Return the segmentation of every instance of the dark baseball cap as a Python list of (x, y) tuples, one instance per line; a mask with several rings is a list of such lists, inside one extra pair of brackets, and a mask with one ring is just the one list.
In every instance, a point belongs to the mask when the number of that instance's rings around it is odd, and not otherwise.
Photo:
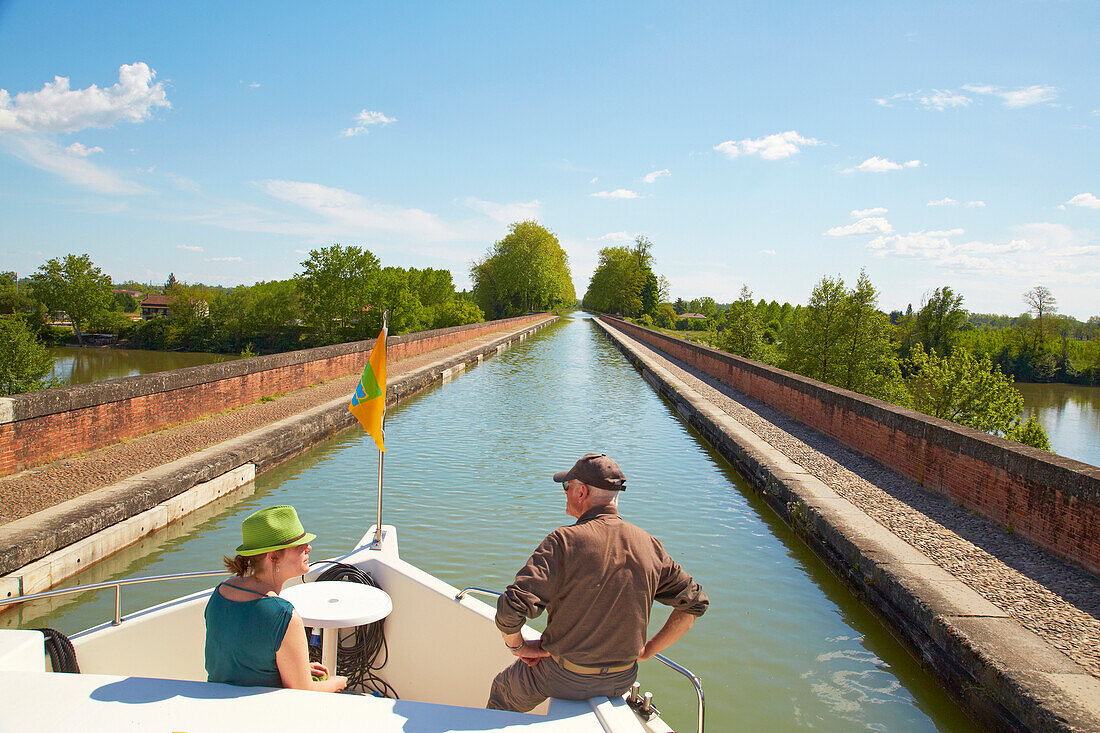
[(573, 467), (567, 471), (555, 473), (553, 477), (554, 481), (560, 483), (576, 479), (588, 485), (607, 490), (616, 491), (626, 491), (625, 478), (618, 464), (612, 459), (601, 453), (590, 453), (585, 455), (575, 463)]

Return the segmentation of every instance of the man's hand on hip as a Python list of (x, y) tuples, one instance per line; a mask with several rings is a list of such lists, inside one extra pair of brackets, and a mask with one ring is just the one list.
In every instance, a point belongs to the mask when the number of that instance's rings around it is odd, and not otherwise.
[(550, 656), (550, 653), (544, 650), (541, 645), (541, 640), (525, 641), (523, 645), (517, 649), (512, 649), (513, 655), (519, 658), (530, 667), (536, 666), (542, 659)]

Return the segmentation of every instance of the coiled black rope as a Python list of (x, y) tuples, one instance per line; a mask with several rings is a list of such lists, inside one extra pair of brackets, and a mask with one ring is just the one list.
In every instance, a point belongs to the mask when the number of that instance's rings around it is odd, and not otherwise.
[(44, 634), (44, 646), (50, 657), (52, 668), (55, 672), (68, 673), (79, 673), (79, 668), (74, 647), (68, 637), (59, 631), (48, 628), (35, 629)]
[[(348, 679), (348, 689), (358, 689), (383, 697), (400, 699), (395, 690), (374, 672), (384, 667), (389, 657), (383, 629), (384, 619), (373, 623), (356, 627), (353, 634), (342, 635), (338, 645), (336, 670), (329, 670), (333, 674), (344, 674)], [(317, 576), (316, 581), (346, 581), (363, 583), (379, 589), (379, 586), (369, 574), (352, 565), (343, 563), (331, 563), (332, 566)], [(321, 649), (319, 645), (310, 645), (310, 661), (320, 661)]]

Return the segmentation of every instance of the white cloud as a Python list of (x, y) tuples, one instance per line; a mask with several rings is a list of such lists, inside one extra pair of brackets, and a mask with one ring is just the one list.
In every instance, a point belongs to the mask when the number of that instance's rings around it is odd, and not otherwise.
[(970, 208), (979, 208), (987, 206), (985, 201), (979, 200), (975, 200), (967, 202), (966, 206)]
[(78, 142), (75, 142), (65, 148), (68, 153), (81, 157), (87, 157), (95, 153), (103, 152), (103, 147), (96, 146), (89, 148)]
[(1066, 202), (1063, 206), (1068, 205), (1096, 209), (1100, 209), (1100, 198), (1089, 192), (1076, 195)]
[(348, 137), (369, 133), (369, 127), (376, 125), (385, 125), (396, 121), (396, 118), (389, 117), (381, 112), (363, 109), (355, 118), (355, 125), (342, 131), (342, 135)]
[(893, 229), (889, 222), (883, 217), (865, 217), (851, 224), (834, 227), (824, 232), (824, 236), (840, 237), (873, 234), (877, 233), (886, 234), (893, 232)]
[(754, 139), (745, 139), (738, 142), (729, 140), (716, 145), (714, 149), (732, 159), (745, 155), (759, 154), (761, 158), (768, 160), (777, 160), (789, 157), (799, 152), (801, 146), (815, 146), (825, 144), (817, 139), (803, 137), (795, 131), (788, 131)]
[(84, 89), (71, 90), (69, 78), (57, 76), (36, 92), (20, 92), (12, 98), (6, 90), (0, 90), (0, 132), (47, 133), (63, 133), (74, 132), (92, 127), (103, 128), (109, 127), (120, 121), (140, 122), (149, 118), (158, 107), (170, 107), (162, 82), (153, 83), (156, 73), (143, 62), (120, 66), (118, 83), (102, 89), (94, 84)]
[(238, 256), (226, 256), (222, 257), (218, 257), (206, 258), (205, 261), (210, 262), (244, 262), (243, 258)]
[(602, 191), (590, 194), (590, 196), (599, 198), (622, 199), (635, 199), (642, 198), (641, 195), (631, 190), (621, 188), (610, 191)]
[(1003, 242), (971, 241), (958, 241), (965, 232), (961, 229), (941, 231), (923, 231), (875, 237), (866, 247), (877, 256), (922, 261), (952, 272), (991, 275), (1015, 282), (1033, 282), (1039, 279), (1052, 282), (1087, 283), (1100, 282), (1100, 245), (1093, 244), (1088, 233), (1075, 231), (1061, 224), (1038, 222), (1012, 227), (1012, 237)]
[(200, 246), (186, 245), (180, 244), (182, 245), (177, 245), (177, 249), (192, 252), (203, 252), (204, 248)]
[(904, 163), (896, 163), (888, 159), (877, 156), (873, 156), (864, 161), (859, 165), (853, 168), (847, 169), (843, 172), (852, 172), (856, 170), (877, 173), (898, 170), (905, 168), (915, 168), (922, 164), (919, 160), (911, 160)]
[(257, 82), (252, 82), (249, 84), (249, 88), (254, 89), (260, 88), (261, 84)]
[(13, 155), (28, 164), (59, 176), (70, 183), (99, 193), (110, 194), (134, 194), (146, 192), (145, 188), (121, 177), (118, 173), (98, 166), (88, 160), (83, 152), (71, 151), (62, 148), (52, 141), (38, 135), (7, 135), (6, 148)]
[(942, 111), (949, 108), (969, 106), (973, 101), (970, 97), (955, 91), (934, 89), (927, 93), (922, 90), (914, 92), (896, 94), (875, 100), (880, 106), (891, 107), (897, 102), (913, 103), (928, 109)]
[(986, 84), (969, 84), (962, 86), (965, 90), (978, 94), (998, 96), (1006, 107), (1016, 109), (1052, 101), (1057, 98), (1059, 91), (1057, 87), (1037, 85), (1012, 89), (1008, 89)]
[(957, 201), (949, 197), (944, 198), (939, 200), (929, 200), (926, 205), (931, 207), (932, 206), (953, 206), (957, 204)]
[(537, 200), (504, 204), (500, 204), (471, 197), (467, 197), (462, 203), (469, 208), (479, 211), (492, 219), (501, 223), (507, 224), (520, 221), (537, 220), (541, 214), (542, 204)]
[(654, 183), (659, 177), (670, 176), (670, 172), (667, 168), (665, 169), (653, 171), (647, 174), (643, 177), (643, 181), (648, 184)]
[(611, 232), (595, 238), (590, 238), (589, 241), (609, 241), (623, 243), (629, 243), (634, 241), (637, 235), (629, 233), (625, 231), (619, 232)]
[(597, 177), (593, 177), (589, 182), (590, 184), (594, 184), (598, 182), (599, 178)]
[(771, 256), (775, 256), (777, 254), (776, 250), (770, 249), (762, 249), (759, 251), (762, 255), (763, 254)]
[(873, 207), (875, 208), (861, 209), (863, 210), (858, 209), (850, 212), (850, 216), (853, 218), (863, 218), (884, 215), (889, 211), (883, 207)]
[[(442, 241), (454, 238), (456, 233), (434, 214), (415, 208), (405, 208), (372, 202), (354, 193), (316, 183), (282, 180), (265, 180), (257, 183), (260, 189), (277, 199), (298, 205), (320, 217), (327, 225), (324, 230), (363, 235), (374, 232), (382, 232), (424, 241)], [(319, 228), (306, 225), (291, 227), (316, 232)]]

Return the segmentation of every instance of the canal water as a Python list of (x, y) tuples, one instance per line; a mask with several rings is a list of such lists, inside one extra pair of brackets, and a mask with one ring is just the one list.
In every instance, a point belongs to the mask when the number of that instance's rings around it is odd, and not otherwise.
[(241, 358), (233, 354), (223, 354), (122, 349), (95, 347), (57, 347), (48, 349), (54, 360), (51, 376), (57, 379), (62, 386), (77, 385), (136, 375), (170, 370), (210, 363), (216, 363)]
[[(550, 477), (587, 451), (606, 452), (620, 462), (629, 481), (619, 509), (627, 519), (651, 531), (708, 592), (711, 610), (666, 654), (702, 676), (707, 697), (708, 731), (777, 731), (786, 730), (970, 731), (976, 729), (940, 686), (772, 513), (719, 455), (662, 400), (583, 314), (574, 314), (455, 379), (402, 402), (387, 417), (386, 522), (397, 526), (402, 557), (457, 587), (472, 585), (503, 589), (547, 531), (571, 521), (564, 513), (565, 497)], [(239, 521), (261, 506), (295, 504), (307, 528), (318, 535), (313, 556), (318, 559), (347, 551), (373, 521), (377, 455), (369, 438), (355, 427), (262, 475), (243, 494), (227, 498), (92, 569), (67, 584), (214, 568), (239, 542)], [(0, 618), (1, 625), (52, 626), (69, 634), (110, 617), (114, 592), (108, 591), (38, 605)], [(674, 730), (694, 728), (695, 694), (686, 680), (656, 662), (647, 662), (639, 677)], [(203, 580), (129, 587), (124, 594), (124, 613), (204, 587)], [(652, 631), (668, 614), (658, 605)]]

